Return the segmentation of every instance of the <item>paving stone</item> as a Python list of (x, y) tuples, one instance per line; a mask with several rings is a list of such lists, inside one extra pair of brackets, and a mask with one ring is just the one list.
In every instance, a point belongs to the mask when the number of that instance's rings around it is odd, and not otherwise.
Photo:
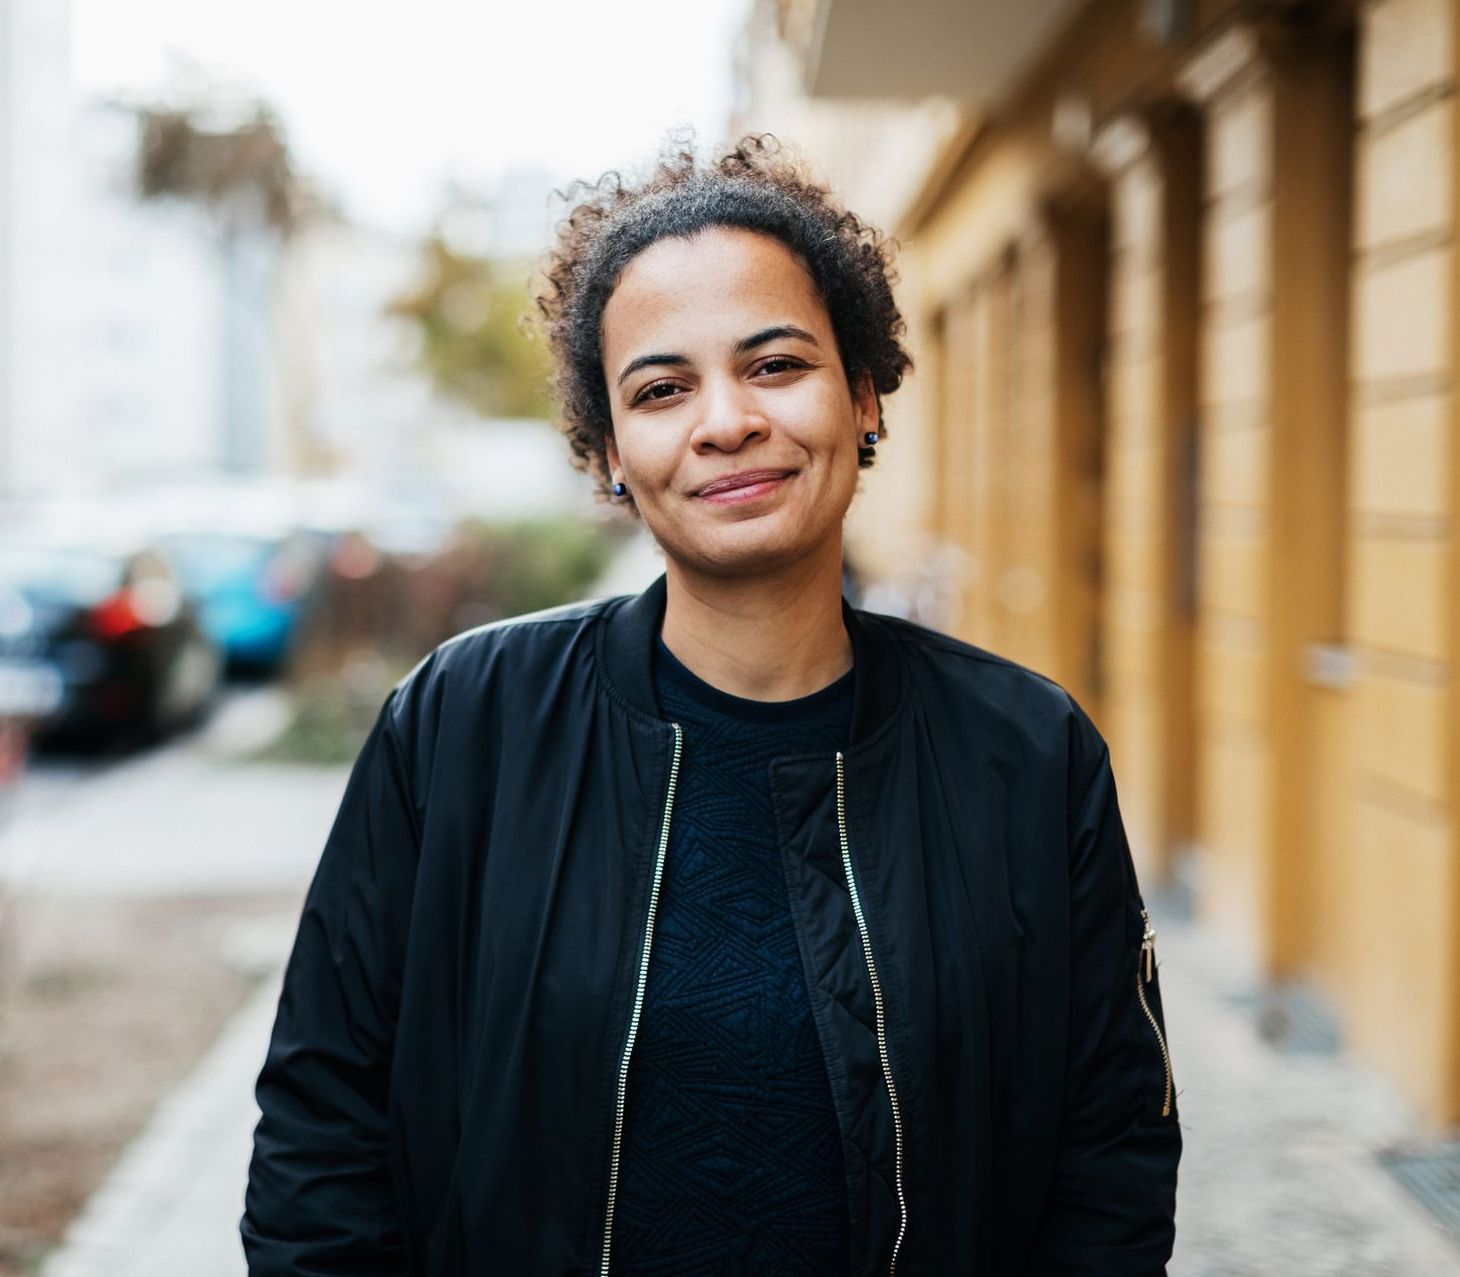
[(1258, 1006), (1256, 979), (1219, 938), (1187, 922), (1162, 923), (1158, 915), (1161, 981), (1186, 1142), (1178, 1191), (1178, 1233), (1171, 1277), (1377, 1277), (1383, 1274), (1430, 1277), (1460, 1274), (1460, 1239), (1446, 1232), (1396, 1184), (1378, 1161), (1385, 1149), (1435, 1138), (1387, 1083), (1346, 1057), (1279, 1052), (1259, 1039), (1255, 1019), (1238, 1005)]

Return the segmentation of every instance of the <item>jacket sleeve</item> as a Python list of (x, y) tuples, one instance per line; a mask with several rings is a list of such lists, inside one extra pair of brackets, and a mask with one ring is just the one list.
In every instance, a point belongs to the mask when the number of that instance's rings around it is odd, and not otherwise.
[(1153, 950), (1147, 963), (1143, 906), (1121, 817), (1108, 750), (1085, 719), (1096, 761), (1072, 806), (1069, 846), (1071, 943), (1070, 1018), (1064, 1103), (1054, 1177), (1036, 1237), (1029, 1273), (1045, 1277), (1154, 1277), (1165, 1274), (1174, 1241), (1175, 1186), (1182, 1143)]
[(260, 1111), (240, 1231), (251, 1277), (382, 1277), (404, 1273), (407, 1267), (389, 1168), (387, 1096), (402, 963), (419, 843), (419, 824), (393, 715), (398, 689), (388, 698), (356, 762), (308, 893), (284, 981), (272, 1038), (256, 1090)]

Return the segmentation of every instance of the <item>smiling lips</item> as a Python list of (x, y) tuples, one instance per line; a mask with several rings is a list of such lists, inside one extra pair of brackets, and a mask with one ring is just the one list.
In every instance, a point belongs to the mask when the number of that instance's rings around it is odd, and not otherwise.
[(775, 490), (780, 483), (796, 472), (787, 470), (754, 470), (731, 475), (712, 481), (697, 490), (696, 496), (719, 503), (729, 503), (751, 500)]

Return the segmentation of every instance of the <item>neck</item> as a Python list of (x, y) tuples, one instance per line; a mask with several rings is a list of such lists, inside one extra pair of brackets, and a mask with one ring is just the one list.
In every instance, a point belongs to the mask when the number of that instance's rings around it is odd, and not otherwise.
[(749, 576), (717, 577), (688, 570), (670, 560), (666, 572), (666, 607), (662, 631), (663, 641), (677, 659), (702, 680), (731, 695), (762, 701), (790, 700), (811, 694), (830, 684), (852, 667), (852, 648), (841, 614), (841, 545), (838, 537), (823, 551), (791, 566)]

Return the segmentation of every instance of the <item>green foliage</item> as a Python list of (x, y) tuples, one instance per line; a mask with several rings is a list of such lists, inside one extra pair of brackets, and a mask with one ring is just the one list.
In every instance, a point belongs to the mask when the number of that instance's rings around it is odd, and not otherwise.
[(480, 520), (469, 521), (461, 528), (461, 542), (474, 588), (468, 586), (468, 603), (487, 618), (512, 616), (547, 608), (580, 598), (604, 572), (619, 542), (611, 529), (576, 519), (548, 518), (499, 525)]
[(437, 233), (424, 246), (424, 280), (414, 292), (395, 301), (389, 310), (416, 323), (421, 337), (421, 365), (438, 389), (487, 417), (546, 418), (551, 411), (547, 388), (551, 366), (544, 346), (524, 332), (522, 321), (532, 304), (523, 268), (455, 250)]

